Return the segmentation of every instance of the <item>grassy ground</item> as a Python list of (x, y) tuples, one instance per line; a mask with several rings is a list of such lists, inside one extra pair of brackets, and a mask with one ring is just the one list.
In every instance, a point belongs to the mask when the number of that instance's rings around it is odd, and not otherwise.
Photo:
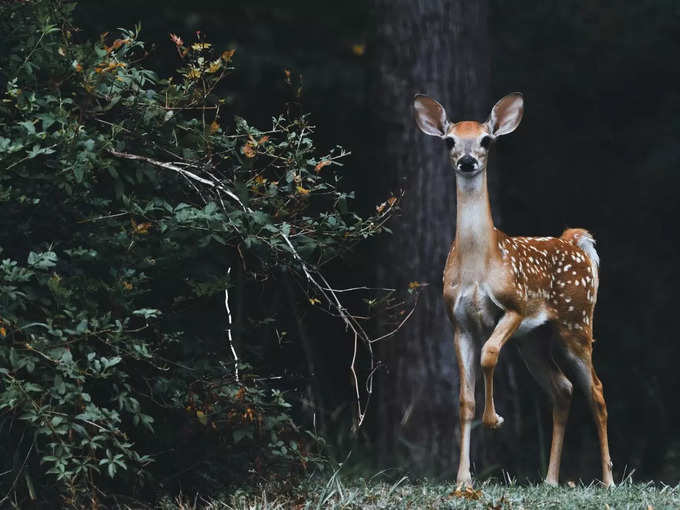
[(330, 509), (345, 510), (366, 509), (463, 509), (506, 510), (561, 509), (565, 508), (584, 509), (641, 509), (645, 510), (680, 509), (680, 485), (673, 487), (664, 485), (628, 483), (609, 490), (592, 485), (588, 486), (571, 484), (557, 488), (540, 485), (501, 484), (488, 482), (481, 485), (475, 490), (455, 491), (455, 485), (450, 483), (410, 482), (405, 478), (393, 484), (358, 480), (351, 483), (344, 483), (336, 476), (329, 480), (316, 483), (310, 483), (287, 495), (276, 494), (265, 490), (257, 495), (233, 494), (223, 499), (205, 501), (200, 498), (177, 500), (161, 506), (164, 510), (231, 509), (237, 510)]

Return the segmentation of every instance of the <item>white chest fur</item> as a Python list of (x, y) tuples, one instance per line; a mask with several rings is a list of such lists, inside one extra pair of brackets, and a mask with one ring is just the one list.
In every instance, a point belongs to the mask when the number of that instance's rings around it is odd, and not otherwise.
[(482, 333), (492, 330), (502, 313), (502, 309), (493, 297), (487, 286), (479, 282), (475, 282), (459, 286), (453, 309), (453, 314), (458, 324), (468, 330)]
[[(457, 285), (457, 293), (453, 309), (453, 314), (457, 323), (466, 330), (484, 335), (491, 332), (502, 315), (504, 310), (489, 288), (485, 283), (474, 282), (463, 285)], [(543, 324), (548, 320), (548, 313), (542, 309), (532, 315), (525, 317), (513, 336), (522, 336)]]

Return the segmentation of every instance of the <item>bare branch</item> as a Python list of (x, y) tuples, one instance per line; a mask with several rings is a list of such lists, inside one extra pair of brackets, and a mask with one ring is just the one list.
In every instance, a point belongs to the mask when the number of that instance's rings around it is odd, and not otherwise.
[[(232, 317), (229, 304), (229, 297), (228, 286), (225, 289), (225, 306), (227, 314), (227, 330), (226, 328), (228, 344), (231, 350), (234, 359), (235, 375), (235, 379), (238, 384), (239, 381), (239, 367), (238, 365), (239, 359), (235, 350), (233, 343), (232, 333), (231, 329), (232, 325)], [(231, 270), (230, 266), (227, 271), (227, 275), (230, 276)]]
[(173, 171), (185, 177), (201, 183), (226, 194), (240, 205), (242, 209), (248, 212), (252, 212), (252, 210), (244, 205), (237, 195), (220, 183), (203, 178), (194, 173), (182, 168), (175, 163), (171, 163), (163, 162), (144, 156), (116, 151), (108, 148), (107, 152), (116, 157), (127, 159), (144, 161), (152, 165), (169, 170)]

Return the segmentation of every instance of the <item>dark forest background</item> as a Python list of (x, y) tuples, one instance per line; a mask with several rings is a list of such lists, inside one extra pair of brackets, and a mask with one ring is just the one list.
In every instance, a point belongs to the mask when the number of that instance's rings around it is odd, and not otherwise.
[[(342, 324), (314, 311), (305, 312), (294, 325), (291, 317), (284, 317), (293, 339), (246, 345), (248, 321), (236, 321), (234, 335), (241, 356), (258, 360), (260, 373), (282, 379), (281, 387), (294, 402), (297, 422), (325, 437), (330, 454), (348, 470), (454, 478), (457, 464), (457, 381), (452, 336), (441, 298), (441, 270), (455, 226), (455, 186), (443, 145), (418, 133), (409, 107), (414, 93), (423, 92), (439, 99), (453, 120), (484, 120), (496, 100), (512, 90), (524, 93), (526, 109), (522, 125), (494, 148), (489, 169), (494, 216), (498, 227), (511, 235), (558, 235), (567, 227), (585, 227), (594, 234), (601, 259), (601, 283), (596, 311), (594, 359), (608, 404), (610, 444), (617, 482), (634, 469), (635, 479), (676, 481), (680, 475), (680, 410), (676, 404), (678, 387), (677, 290), (680, 284), (676, 243), (680, 178), (680, 67), (680, 5), (672, 0), (643, 0), (632, 3), (580, 0), (538, 2), (498, 0), (465, 5), (462, 0), (341, 2), (250, 0), (175, 2), (119, 0), (113, 9), (109, 3), (82, 1), (75, 12), (76, 24), (91, 36), (141, 22), (150, 62), (161, 77), (170, 75), (178, 60), (170, 32), (192, 41), (197, 30), (217, 47), (235, 49), (235, 70), (228, 78), (229, 115), (240, 115), (263, 130), (270, 126), (272, 113), (292, 109), (310, 113), (318, 146), (327, 151), (339, 144), (352, 152), (341, 170), (346, 188), (357, 191), (356, 208), (367, 216), (391, 194), (402, 195), (400, 214), (389, 225), (394, 233), (371, 238), (325, 269), (338, 288), (364, 284), (406, 291), (411, 281), (423, 284), (416, 311), (406, 328), (378, 345), (374, 392), (364, 424), (357, 432), (354, 393), (349, 371), (353, 344)], [(481, 478), (507, 472), (522, 480), (539, 481), (547, 466), (551, 425), (550, 403), (532, 380), (511, 344), (503, 352), (496, 378), (499, 409), (506, 419), (505, 428), (491, 433), (476, 425), (473, 432), (473, 472)], [(599, 476), (599, 457), (593, 421), (583, 399), (576, 395), (567, 431), (561, 478), (590, 480)], [(186, 328), (220, 334), (224, 324), (199, 323)], [(201, 317), (222, 316), (221, 301)], [(366, 350), (360, 352), (362, 382), (367, 375)], [(293, 299), (279, 288), (280, 300)]]
[[(588, 1), (520, 2), (490, 0), (479, 55), (488, 62), (488, 83), (480, 83), (477, 97), (464, 97), (445, 90), (436, 93), (455, 121), (474, 112), (481, 121), (495, 100), (511, 90), (524, 92), (526, 115), (518, 131), (500, 143), (493, 157), (494, 209), (500, 228), (512, 235), (558, 235), (566, 227), (583, 226), (595, 233), (602, 261), (600, 293), (596, 313), (595, 362), (604, 383), (609, 408), (611, 445), (617, 475), (636, 468), (638, 477), (670, 480), (678, 477), (680, 449), (676, 392), (678, 388), (675, 290), (678, 285), (676, 229), (678, 214), (680, 95), (677, 66), (679, 6), (670, 0), (644, 1), (626, 4)], [(284, 69), (291, 69), (303, 87), (300, 103), (319, 126), (320, 145), (342, 144), (353, 152), (343, 171), (351, 189), (358, 189), (359, 204), (368, 211), (390, 191), (406, 190), (405, 211), (423, 206), (409, 195), (409, 177), (395, 180), (382, 174), (381, 152), (391, 147), (380, 118), (375, 82), (380, 80), (379, 27), (391, 9), (387, 4), (362, 2), (248, 1), (180, 3), (120, 1), (115, 9), (100, 3), (83, 3), (77, 13), (82, 26), (101, 33), (113, 26), (130, 26), (142, 19), (146, 41), (157, 41), (156, 57), (172, 62), (172, 48), (165, 44), (170, 31), (188, 36), (199, 29), (212, 41), (237, 49), (238, 70), (230, 77), (234, 112), (266, 126), (269, 114), (291, 99), (282, 79)], [(336, 329), (324, 322), (308, 333), (315, 341), (316, 377), (325, 412), (326, 433), (340, 452), (355, 440), (376, 446), (353, 457), (376, 467), (410, 467), (408, 455), (397, 460), (386, 453), (403, 452), (398, 438), (378, 449), (385, 434), (381, 408), (395, 398), (384, 383), (372, 403), (368, 424), (354, 440), (349, 433), (352, 399), (347, 370), (350, 348), (339, 323)], [(499, 433), (475, 433), (504, 453), (486, 453), (513, 473), (537, 479), (536, 459), (547, 456), (550, 425), (549, 404), (511, 352), (507, 362), (515, 364), (513, 388), (499, 388), (499, 392), (518, 392), (509, 425)], [(332, 273), (336, 282), (376, 281), (379, 266), (381, 283), (427, 280), (420, 274), (393, 274), (385, 254), (394, 239), (386, 236), (361, 248)], [(597, 476), (597, 451), (594, 431), (586, 407), (577, 397), (570, 418), (564, 464), (565, 476)], [(396, 129), (416, 132), (410, 111), (402, 108)], [(293, 348), (280, 368), (305, 370)], [(412, 141), (433, 151), (445, 150), (424, 137), (411, 135)], [(442, 424), (454, 431), (457, 410), (453, 406)], [(392, 339), (390, 349), (406, 349), (409, 336)], [(437, 179), (453, 179), (442, 159)], [(455, 463), (432, 460), (428, 470), (440, 465), (450, 471)], [(378, 378), (398, 377), (388, 363)], [(439, 279), (428, 289), (437, 307)], [(448, 55), (452, 60), (474, 59), (476, 48), (467, 55)], [(437, 274), (443, 262), (433, 255), (430, 261)], [(450, 326), (444, 321), (436, 325), (447, 338)], [(422, 38), (437, 21), (424, 21)], [(419, 41), (402, 41), (404, 54)], [(436, 92), (412, 85), (410, 92)], [(452, 224), (434, 221), (432, 229)], [(453, 239), (453, 231), (445, 230), (442, 237)], [(396, 231), (404, 217), (393, 220)], [(452, 381), (452, 403), (457, 397)]]

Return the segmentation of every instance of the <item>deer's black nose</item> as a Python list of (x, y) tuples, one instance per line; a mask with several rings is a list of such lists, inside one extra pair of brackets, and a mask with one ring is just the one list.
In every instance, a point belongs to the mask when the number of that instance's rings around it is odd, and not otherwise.
[(473, 157), (469, 155), (465, 155), (459, 159), (457, 163), (457, 167), (460, 171), (465, 172), (471, 172), (477, 169), (479, 164), (477, 160)]

